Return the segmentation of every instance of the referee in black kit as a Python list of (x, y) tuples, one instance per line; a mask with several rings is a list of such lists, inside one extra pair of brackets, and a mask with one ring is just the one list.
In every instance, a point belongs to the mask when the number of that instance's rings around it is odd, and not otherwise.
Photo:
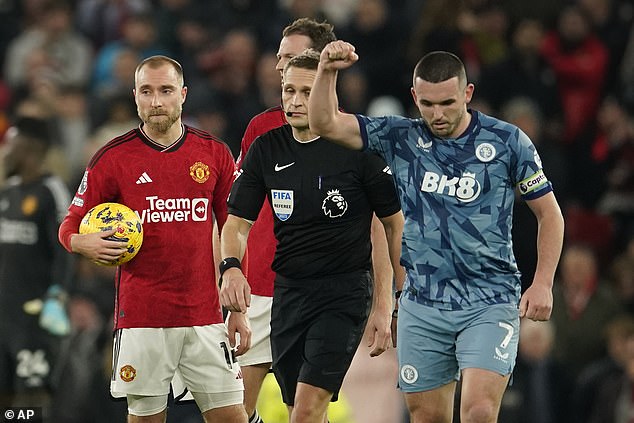
[[(292, 422), (325, 422), (329, 400), (334, 401), (363, 334), (372, 301), (371, 250), (370, 234), (373, 211), (385, 227), (391, 263), (397, 278), (405, 278), (399, 263), (403, 218), (390, 171), (383, 159), (371, 154), (346, 149), (313, 135), (308, 125), (308, 100), (319, 61), (319, 53), (308, 50), (290, 60), (283, 71), (282, 102), (289, 123), (260, 136), (251, 146), (233, 186), (228, 202), (229, 216), (221, 236), (223, 294), (220, 299), (228, 309), (246, 311), (249, 297), (248, 283), (240, 270), (240, 259), (244, 253), (248, 233), (267, 197), (274, 215), (274, 231), (278, 243), (272, 268), (276, 273), (271, 322), (271, 338), (274, 373), (281, 388), (283, 400), (289, 407)], [(378, 355), (389, 347), (391, 340), (387, 332), (374, 337), (374, 354)], [(388, 329), (392, 305), (376, 302), (373, 316), (378, 312)], [(378, 289), (391, 291), (391, 286)]]

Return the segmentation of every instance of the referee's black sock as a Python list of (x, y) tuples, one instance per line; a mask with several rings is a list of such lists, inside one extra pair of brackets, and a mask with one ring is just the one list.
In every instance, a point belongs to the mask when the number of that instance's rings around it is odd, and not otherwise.
[(256, 409), (251, 417), (250, 415), (250, 417), (248, 423), (264, 423), (264, 422), (259, 415)]

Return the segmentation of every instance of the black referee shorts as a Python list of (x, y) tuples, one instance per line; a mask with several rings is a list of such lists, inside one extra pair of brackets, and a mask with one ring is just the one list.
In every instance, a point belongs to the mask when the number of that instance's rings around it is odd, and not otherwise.
[(280, 387), (284, 403), (293, 406), (297, 383), (301, 382), (322, 388), (333, 393), (332, 401), (336, 401), (340, 387), (362, 337), (372, 302), (372, 279), (369, 272), (358, 272), (347, 274), (335, 275), (326, 279), (292, 280), (278, 275), (275, 282), (271, 322), (271, 342), (274, 374)]

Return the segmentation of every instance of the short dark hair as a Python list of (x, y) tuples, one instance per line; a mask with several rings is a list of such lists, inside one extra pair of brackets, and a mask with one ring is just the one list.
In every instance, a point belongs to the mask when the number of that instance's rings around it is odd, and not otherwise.
[(305, 50), (301, 53), (291, 58), (285, 66), (283, 72), (286, 73), (287, 69), (291, 67), (295, 67), (303, 69), (313, 70), (317, 70), (320, 59), (320, 53), (316, 50), (311, 48)]
[(134, 74), (136, 80), (136, 77), (141, 68), (148, 66), (154, 69), (159, 67), (165, 64), (171, 65), (176, 71), (180, 80), (181, 85), (184, 85), (184, 78), (183, 69), (179, 62), (169, 57), (162, 55), (156, 55), (149, 57), (140, 62), (136, 69)]
[(48, 146), (51, 142), (51, 134), (49, 122), (40, 118), (24, 116), (18, 116), (15, 120), (12, 126), (17, 132), (18, 136), (37, 141), (44, 145)]
[(334, 30), (334, 26), (326, 22), (317, 22), (316, 20), (309, 18), (299, 18), (283, 29), (282, 36), (285, 37), (295, 34), (304, 35), (310, 38), (312, 43), (311, 49), (312, 48), (320, 52), (329, 43), (337, 39)]
[(457, 76), (460, 83), (466, 83), (467, 79), (464, 64), (455, 54), (445, 51), (433, 51), (422, 57), (416, 65), (414, 70), (413, 79), (420, 78), (425, 81), (433, 83), (443, 82)]

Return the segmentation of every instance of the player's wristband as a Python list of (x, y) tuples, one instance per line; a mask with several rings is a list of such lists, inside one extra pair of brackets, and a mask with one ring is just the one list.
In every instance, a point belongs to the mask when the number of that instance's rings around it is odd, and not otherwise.
[(219, 268), (220, 278), (228, 269), (233, 268), (237, 268), (241, 270), (241, 263), (239, 259), (235, 257), (229, 257), (222, 260), (219, 265)]

